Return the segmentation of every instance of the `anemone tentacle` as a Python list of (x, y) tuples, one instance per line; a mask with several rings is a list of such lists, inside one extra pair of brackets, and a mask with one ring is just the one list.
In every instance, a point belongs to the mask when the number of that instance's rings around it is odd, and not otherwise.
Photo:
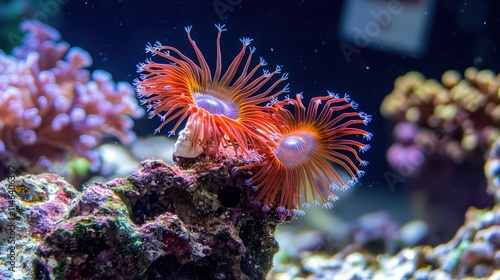
[[(347, 94), (342, 99), (330, 92), (328, 96), (312, 97), (307, 108), (302, 103), (302, 94), (297, 94), (295, 99), (288, 97), (280, 101), (275, 101), (273, 105), (276, 109), (276, 117), (281, 119), (282, 123), (275, 132), (271, 142), (272, 149), (268, 150), (262, 161), (241, 168), (250, 168), (257, 167), (256, 172), (250, 180), (259, 192), (257, 197), (266, 206), (284, 207), (289, 210), (301, 212), (301, 197), (305, 205), (322, 203), (322, 207), (330, 209), (333, 205), (329, 201), (339, 199), (333, 192), (333, 188), (346, 189), (357, 182), (364, 173), (358, 166), (364, 166), (367, 162), (360, 158), (357, 151), (366, 151), (370, 146), (351, 138), (358, 136), (365, 136), (369, 133), (356, 126), (365, 125), (371, 116), (347, 110), (353, 110), (357, 108), (357, 103), (351, 101)], [(346, 184), (331, 163), (337, 165), (346, 171), (350, 178)], [(294, 106), (294, 114), (283, 107), (288, 103)]]
[[(137, 66), (141, 79), (134, 81), (142, 104), (146, 104), (150, 117), (160, 116), (161, 122), (157, 130), (174, 121), (170, 135), (174, 134), (184, 120), (191, 134), (191, 145), (204, 147), (207, 157), (215, 154), (230, 146), (252, 163), (235, 169), (257, 168), (248, 183), (258, 192), (256, 202), (266, 213), (273, 207), (277, 212), (303, 214), (302, 207), (322, 204), (323, 208), (333, 208), (332, 202), (339, 198), (332, 192), (337, 189), (344, 190), (355, 184), (364, 173), (360, 168), (369, 164), (357, 154), (369, 149), (370, 145), (364, 143), (372, 138), (372, 134), (363, 129), (371, 120), (371, 115), (356, 111), (359, 105), (346, 94), (342, 97), (335, 93), (312, 98), (307, 107), (302, 103), (303, 94), (297, 94), (295, 98), (278, 99), (279, 95), (289, 92), (288, 84), (279, 90), (280, 85), (288, 79), (288, 74), (282, 72), (282, 67), (278, 65), (272, 70), (263, 69), (268, 63), (261, 57), (256, 65), (251, 67), (255, 48), (249, 46), (253, 39), (241, 37), (242, 48), (224, 72), (222, 64), (221, 35), (226, 30), (224, 25), (217, 25), (215, 72), (211, 70), (203, 53), (191, 36), (191, 27), (185, 27), (187, 37), (197, 58), (193, 60), (175, 48), (158, 43), (146, 45), (146, 52), (167, 61), (160, 64), (149, 59)], [(343, 168), (349, 177), (346, 183), (335, 167)], [(286, 109), (285, 105), (293, 105), (293, 111)]]
[[(186, 125), (193, 134), (190, 141), (192, 146), (198, 145), (204, 148), (206, 152), (217, 151), (219, 147), (233, 146), (236, 153), (249, 154), (251, 150), (260, 151), (268, 148), (266, 134), (274, 131), (279, 119), (273, 119), (275, 108), (265, 105), (281, 94), (288, 91), (288, 84), (279, 91), (278, 86), (287, 79), (287, 74), (274, 78), (281, 73), (280, 65), (272, 72), (264, 70), (262, 75), (256, 74), (267, 63), (261, 58), (258, 64), (251, 69), (251, 61), (256, 48), (251, 48), (246, 60), (244, 59), (252, 39), (245, 37), (241, 39), (242, 48), (230, 64), (224, 73), (222, 67), (222, 56), (220, 40), (222, 32), (226, 30), (223, 25), (216, 25), (218, 31), (216, 43), (216, 66), (213, 74), (202, 52), (191, 36), (191, 26), (185, 28), (189, 42), (194, 50), (197, 62), (191, 59), (176, 48), (158, 43), (146, 45), (146, 52), (167, 61), (167, 63), (160, 63), (148, 60), (144, 63), (140, 63), (137, 67), (141, 74), (140, 79), (135, 81), (135, 86), (143, 104), (147, 104), (150, 117), (159, 116), (162, 121), (157, 130), (158, 131), (171, 122), (176, 121), (169, 134), (173, 134), (186, 119)], [(210, 145), (217, 149), (209, 149)]]

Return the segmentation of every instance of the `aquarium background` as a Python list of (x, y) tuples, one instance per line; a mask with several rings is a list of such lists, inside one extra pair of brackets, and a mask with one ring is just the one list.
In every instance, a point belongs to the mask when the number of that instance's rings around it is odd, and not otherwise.
[[(215, 62), (215, 23), (225, 24), (228, 31), (223, 34), (222, 47), (226, 65), (240, 50), (239, 37), (253, 37), (252, 45), (257, 48), (256, 55), (264, 57), (272, 69), (275, 65), (283, 65), (283, 71), (288, 73), (291, 93), (303, 92), (306, 97), (322, 95), (328, 90), (342, 94), (347, 93), (359, 103), (361, 110), (373, 115), (373, 121), (368, 128), (374, 135), (369, 152), (363, 157), (370, 162), (365, 175), (355, 187), (343, 194), (333, 210), (315, 211), (292, 223), (305, 223), (313, 229), (323, 224), (334, 227), (336, 223), (324, 222), (332, 216), (349, 223), (364, 214), (385, 209), (398, 223), (403, 224), (416, 217), (410, 190), (404, 180), (395, 184), (387, 182), (387, 172), (396, 172), (387, 165), (386, 152), (392, 141), (392, 124), (380, 116), (380, 106), (384, 97), (393, 90), (395, 78), (411, 71), (421, 72), (428, 78), (439, 79), (445, 71), (453, 69), (462, 73), (467, 68), (473, 66), (479, 69), (490, 69), (497, 73), (500, 69), (499, 35), (500, 19), (497, 12), (500, 5), (495, 1), (430, 1), (429, 14), (420, 20), (428, 22), (428, 29), (424, 28), (420, 52), (402, 54), (385, 46), (369, 45), (362, 47), (348, 59), (342, 49), (343, 42), (353, 45), (340, 31), (347, 12), (348, 1), (252, 1), (248, 0), (230, 1), (81, 1), (71, 0), (49, 1), (4, 1), (0, 2), (0, 37), (4, 39), (1, 47), (7, 54), (18, 43), (22, 33), (16, 28), (22, 19), (39, 19), (59, 30), (64, 40), (89, 52), (93, 59), (92, 69), (102, 69), (112, 73), (114, 80), (131, 82), (138, 77), (135, 66), (149, 57), (144, 52), (145, 43), (158, 41), (177, 48), (193, 58), (194, 54), (183, 29), (192, 24), (192, 36), (212, 66)], [(151, 136), (161, 121), (157, 118), (150, 120), (145, 117), (136, 121), (134, 129), (138, 136)], [(448, 194), (451, 201), (456, 196), (471, 196), (469, 190), (457, 188)], [(472, 198), (469, 206), (488, 207), (494, 202)], [(437, 235), (433, 243), (444, 242), (456, 228)], [(378, 4), (391, 2), (379, 0), (365, 0)], [(463, 219), (464, 212), (456, 212), (457, 219)], [(423, 1), (395, 1), (419, 3)], [(169, 129), (164, 129), (160, 134), (166, 134)], [(485, 180), (479, 174), (477, 181)], [(432, 190), (426, 194), (432, 196)]]

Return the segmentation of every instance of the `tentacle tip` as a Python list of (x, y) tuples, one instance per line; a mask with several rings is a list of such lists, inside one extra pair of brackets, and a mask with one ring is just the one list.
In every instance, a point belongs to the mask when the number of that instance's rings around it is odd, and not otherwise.
[(367, 144), (362, 146), (359, 148), (359, 151), (364, 153), (364, 152), (368, 151), (371, 147), (371, 145)]
[(259, 207), (260, 205), (260, 201), (256, 200), (252, 200), (250, 203), (251, 205), (255, 207)]
[(161, 42), (160, 41), (156, 41), (154, 45), (153, 46), (156, 51), (160, 51), (160, 50), (162, 46)]
[(351, 187), (356, 186), (354, 185), (358, 182), (358, 178), (356, 177), (351, 177), (353, 178), (349, 180), (347, 184), (350, 188)]
[(145, 46), (145, 49), (146, 53), (150, 51), (148, 50), (150, 50), (152, 46), (150, 42), (147, 42)]
[(354, 101), (350, 101), (352, 102), (350, 103), (352, 108), (354, 109), (358, 109), (358, 105), (360, 105), (356, 102)]
[(139, 73), (143, 72), (146, 65), (144, 63), (140, 63), (136, 65), (137, 70), (135, 71), (138, 73)]
[(239, 40), (243, 43), (243, 45), (247, 46), (248, 45), (254, 40), (252, 39), (247, 37), (243, 37)]
[(341, 188), (336, 184), (333, 183), (328, 186), (329, 190), (336, 191), (334, 190), (338, 190)]
[(261, 67), (262, 66), (266, 66), (267, 64), (267, 63), (263, 57), (259, 57)]
[(284, 88), (283, 89), (283, 93), (287, 93), (290, 92), (289, 84), (286, 84)]
[(364, 138), (369, 141), (370, 140), (372, 139), (373, 135), (372, 133), (368, 132), (367, 132), (363, 135), (363, 139)]
[(339, 97), (338, 93), (330, 92), (332, 91), (327, 91), (327, 94), (328, 92), (330, 98), (335, 99), (339, 99)]
[(323, 210), (324, 209), (331, 209), (333, 208), (333, 204), (329, 202), (325, 203), (322, 205)]
[(364, 121), (362, 122), (366, 125), (372, 121), (372, 115), (369, 115), (363, 112), (360, 112), (359, 115)]
[(344, 95), (344, 99), (346, 102), (350, 102), (350, 100), (351, 100), (349, 95), (346, 93)]
[(220, 32), (227, 31), (227, 29), (225, 29), (225, 24), (215, 24), (215, 26), (218, 30)]
[(337, 196), (329, 195), (327, 199), (329, 201), (335, 201), (339, 200), (339, 197)]
[(293, 213), (298, 216), (303, 216), (305, 215), (305, 211), (304, 211), (300, 209), (295, 209), (294, 208)]
[(286, 213), (287, 211), (285, 207), (284, 206), (280, 206), (276, 208), (276, 212), (281, 213)]

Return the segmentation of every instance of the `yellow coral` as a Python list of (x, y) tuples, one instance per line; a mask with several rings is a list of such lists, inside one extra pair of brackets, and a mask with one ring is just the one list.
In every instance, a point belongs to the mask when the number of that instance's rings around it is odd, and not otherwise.
[(381, 107), (381, 115), (396, 122), (409, 122), (417, 124), (422, 130), (427, 130), (431, 133), (442, 131), (448, 135), (453, 144), (444, 143), (448, 148), (442, 149), (451, 157), (455, 159), (462, 159), (464, 154), (479, 149), (484, 152), (500, 134), (500, 76), (489, 70), (478, 70), (472, 67), (465, 70), (463, 76), (455, 70), (446, 71), (441, 77), (440, 83), (433, 79), (426, 80), (424, 76), (417, 72), (410, 72), (396, 79), (393, 91), (384, 100)]

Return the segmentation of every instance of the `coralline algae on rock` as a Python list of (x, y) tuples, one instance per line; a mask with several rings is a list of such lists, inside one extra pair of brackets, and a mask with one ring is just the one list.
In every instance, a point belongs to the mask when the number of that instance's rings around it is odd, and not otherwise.
[(32, 254), (37, 251), (38, 245), (51, 231), (58, 221), (64, 219), (72, 200), (77, 196), (77, 192), (60, 177), (52, 174), (43, 174), (35, 176), (31, 175), (20, 177), (10, 176), (0, 183), (0, 260), (0, 279), (32, 279), (37, 273), (36, 271), (44, 270), (39, 259)]
[[(3, 263), (7, 261), (10, 248), (14, 252), (12, 265), (0, 269), (0, 276), (15, 279), (231, 279), (263, 279), (271, 267), (272, 258), (278, 247), (273, 235), (277, 225), (292, 218), (285, 214), (271, 211), (265, 214), (255, 202), (255, 192), (242, 183), (249, 176), (244, 173), (231, 175), (231, 163), (207, 163), (195, 165), (190, 169), (182, 170), (158, 160), (148, 160), (141, 163), (138, 169), (128, 177), (116, 179), (105, 184), (91, 184), (80, 193), (58, 176), (50, 174), (31, 176), (13, 177), (0, 183), (1, 237), (2, 243), (0, 249)], [(8, 225), (12, 220), (15, 224), (14, 232), (15, 247), (9, 247), (8, 241), (11, 234)]]

